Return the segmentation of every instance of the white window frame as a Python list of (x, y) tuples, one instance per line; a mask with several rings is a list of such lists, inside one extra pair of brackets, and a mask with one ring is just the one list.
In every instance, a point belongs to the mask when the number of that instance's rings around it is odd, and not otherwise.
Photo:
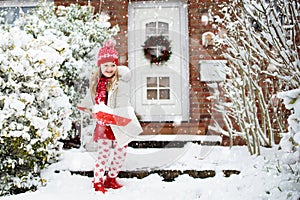
[[(170, 94), (170, 99), (152, 99), (154, 100), (147, 99), (147, 91), (149, 88), (147, 87), (147, 83), (143, 88), (143, 102), (141, 102), (145, 105), (148, 105), (157, 104), (158, 101), (160, 105), (161, 104), (170, 105), (175, 105), (175, 98), (173, 92), (172, 94), (171, 86), (173, 81), (173, 77), (168, 75), (158, 74), (149, 76), (145, 76), (145, 80), (146, 79), (149, 77), (153, 77), (157, 78), (162, 77), (168, 77), (169, 79), (169, 87), (164, 87), (167, 89), (169, 89)], [(158, 89), (158, 87), (155, 87), (155, 89)], [(157, 94), (158, 96), (160, 95), (158, 94)]]

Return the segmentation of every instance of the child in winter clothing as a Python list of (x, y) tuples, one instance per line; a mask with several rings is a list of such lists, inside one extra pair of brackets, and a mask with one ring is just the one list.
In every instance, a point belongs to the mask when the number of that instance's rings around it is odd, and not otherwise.
[[(130, 106), (129, 101), (130, 87), (129, 83), (130, 75), (128, 67), (122, 66), (118, 66), (118, 52), (114, 49), (114, 45), (111, 41), (107, 41), (101, 49), (99, 50), (97, 63), (98, 67), (97, 71), (93, 74), (90, 85), (92, 99), (94, 100), (94, 104), (104, 104), (111, 108), (116, 108)], [(94, 140), (98, 145), (98, 152), (94, 170), (94, 185), (95, 191), (100, 191), (104, 193), (107, 191), (107, 188), (117, 189), (123, 186), (116, 181), (116, 178), (124, 162), (126, 155), (126, 151), (127, 145), (119, 145), (111, 126), (100, 121), (97, 121), (94, 133)], [(106, 169), (108, 172), (105, 180), (104, 176)], [(112, 159), (110, 162), (110, 156), (112, 153)]]

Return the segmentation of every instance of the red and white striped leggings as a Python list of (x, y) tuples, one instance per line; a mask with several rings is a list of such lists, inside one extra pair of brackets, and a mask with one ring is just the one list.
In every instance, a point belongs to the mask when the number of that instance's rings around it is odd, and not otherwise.
[[(103, 178), (106, 170), (107, 172), (108, 170), (108, 176), (112, 178), (114, 178), (117, 176), (121, 169), (125, 160), (126, 155), (126, 151), (127, 145), (123, 147), (119, 147), (116, 141), (117, 140), (113, 140), (101, 139), (97, 141), (98, 151), (96, 157), (96, 161), (94, 171), (94, 182), (99, 182), (104, 179)], [(112, 158), (111, 157), (111, 153), (113, 153)]]

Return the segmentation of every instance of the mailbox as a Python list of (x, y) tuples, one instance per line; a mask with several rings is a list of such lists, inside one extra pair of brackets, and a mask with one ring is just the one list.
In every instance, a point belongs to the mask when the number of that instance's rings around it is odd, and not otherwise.
[(200, 62), (199, 60), (200, 70), (200, 81), (205, 82), (210, 82), (223, 81), (226, 79), (225, 66), (227, 62), (226, 60), (201, 60)]

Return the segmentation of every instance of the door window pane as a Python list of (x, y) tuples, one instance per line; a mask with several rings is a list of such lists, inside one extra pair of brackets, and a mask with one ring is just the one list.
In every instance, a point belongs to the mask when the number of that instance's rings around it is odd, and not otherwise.
[(169, 100), (170, 98), (170, 90), (168, 89), (160, 89), (159, 92), (159, 99), (165, 100)]
[(169, 77), (160, 77), (159, 80), (159, 86), (162, 87), (169, 87), (170, 86), (169, 83)]
[(157, 98), (157, 90), (155, 89), (148, 89), (147, 92), (147, 100), (156, 100)]
[(156, 33), (156, 22), (149, 22), (151, 23), (147, 23), (146, 26), (146, 34), (147, 36), (151, 35), (155, 35)]
[(147, 77), (147, 87), (157, 87), (157, 77)]
[(168, 35), (169, 33), (169, 24), (164, 22), (158, 22), (158, 29), (157, 33), (160, 35)]

